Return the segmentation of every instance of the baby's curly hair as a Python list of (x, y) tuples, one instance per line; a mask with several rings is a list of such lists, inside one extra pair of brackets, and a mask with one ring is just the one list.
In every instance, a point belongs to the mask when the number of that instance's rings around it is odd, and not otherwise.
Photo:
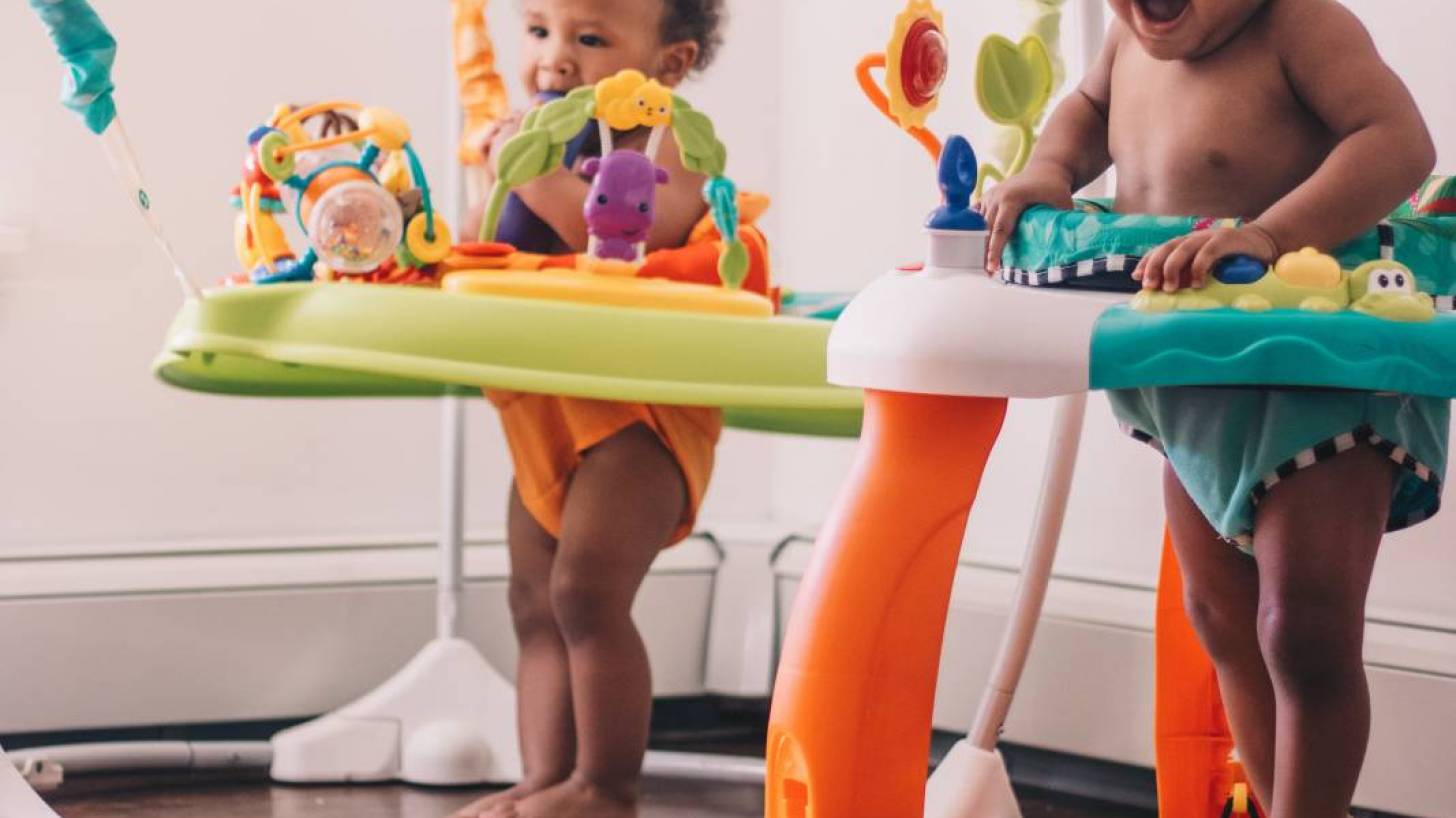
[(691, 40), (698, 44), (699, 50), (693, 69), (699, 71), (706, 69), (716, 56), (722, 41), (722, 27), (726, 17), (724, 9), (725, 0), (664, 0), (664, 12), (662, 30), (662, 43), (670, 43)]

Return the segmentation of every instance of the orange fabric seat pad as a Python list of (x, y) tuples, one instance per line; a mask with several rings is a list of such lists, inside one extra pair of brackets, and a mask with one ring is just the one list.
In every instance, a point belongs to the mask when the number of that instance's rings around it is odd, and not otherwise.
[(722, 427), (722, 410), (708, 408), (653, 405), (493, 390), (486, 390), (486, 395), (498, 409), (514, 465), (517, 491), (530, 514), (551, 536), (560, 537), (563, 510), (570, 481), (586, 451), (638, 422), (652, 430), (676, 460), (685, 480), (687, 499), (684, 513), (668, 544), (676, 544), (691, 534), (712, 473), (715, 451)]

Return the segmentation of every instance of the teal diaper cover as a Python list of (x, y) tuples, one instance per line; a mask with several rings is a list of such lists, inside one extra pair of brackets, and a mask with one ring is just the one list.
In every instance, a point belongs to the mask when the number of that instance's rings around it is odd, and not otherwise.
[(1129, 434), (1162, 450), (1187, 492), (1219, 534), (1247, 551), (1251, 547), (1257, 506), (1279, 481), (1299, 471), (1363, 443), (1375, 447), (1401, 466), (1386, 530), (1395, 531), (1431, 517), (1439, 508), (1449, 432), (1449, 401), (1443, 398), (1400, 396), (1355, 391), (1210, 387), (1164, 387), (1109, 391), (1114, 413)]

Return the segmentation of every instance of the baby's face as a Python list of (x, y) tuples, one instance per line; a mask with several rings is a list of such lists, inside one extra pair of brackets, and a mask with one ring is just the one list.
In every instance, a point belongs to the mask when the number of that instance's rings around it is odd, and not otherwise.
[(664, 5), (663, 0), (524, 0), (523, 13), (526, 36), (521, 55), (522, 81), (531, 95), (544, 91), (567, 92), (582, 85), (593, 84), (624, 69), (637, 69), (651, 76), (656, 74), (662, 50), (660, 34)]
[(1213, 52), (1233, 38), (1268, 0), (1109, 0), (1112, 9), (1134, 33), (1149, 54), (1158, 60), (1182, 60), (1199, 58)]

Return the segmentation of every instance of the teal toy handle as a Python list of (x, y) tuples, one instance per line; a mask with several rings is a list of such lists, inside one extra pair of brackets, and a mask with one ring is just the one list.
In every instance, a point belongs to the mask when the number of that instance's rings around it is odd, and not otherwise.
[(116, 175), (151, 230), (158, 245), (173, 266), (174, 274), (188, 299), (201, 299), (202, 291), (186, 272), (166, 236), (143, 182), (139, 164), (118, 118), (111, 73), (117, 50), (116, 41), (86, 0), (28, 0), (45, 26), (68, 72), (63, 89), (63, 104), (80, 115), (88, 129), (99, 136)]
[(99, 135), (110, 125), (116, 115), (111, 74), (116, 54), (116, 41), (89, 4), (83, 0), (30, 0), (30, 5), (43, 22), (68, 72), (63, 88), (62, 104), (80, 115), (91, 132)]

